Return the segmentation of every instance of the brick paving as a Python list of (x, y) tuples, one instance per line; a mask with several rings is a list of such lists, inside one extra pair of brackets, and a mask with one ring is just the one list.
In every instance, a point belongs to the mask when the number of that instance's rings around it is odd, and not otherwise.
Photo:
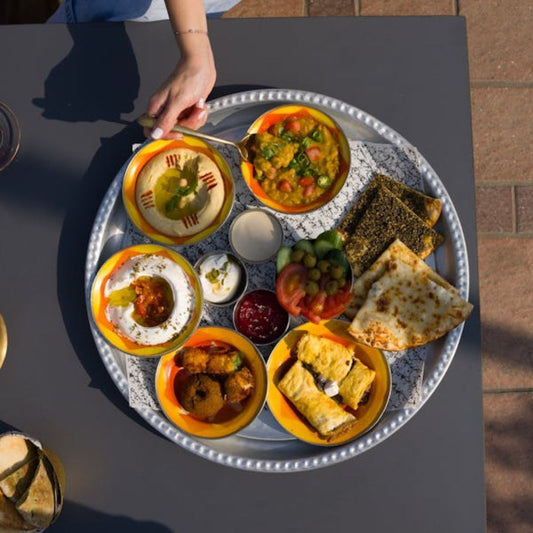
[[(533, 523), (533, 454), (530, 446), (533, 441), (533, 287), (533, 152), (531, 148), (533, 137), (533, 2), (529, 0), (243, 0), (223, 16), (227, 18), (259, 17), (452, 15), (465, 17), (468, 35), (477, 213), (485, 428), (487, 507), (487, 533), (530, 531)], [(0, 22), (27, 23), (44, 21), (55, 0), (1, 0)]]

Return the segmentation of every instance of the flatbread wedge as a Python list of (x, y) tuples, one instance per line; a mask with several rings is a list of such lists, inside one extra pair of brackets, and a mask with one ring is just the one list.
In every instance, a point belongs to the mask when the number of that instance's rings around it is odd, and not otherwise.
[(351, 234), (357, 225), (367, 207), (373, 199), (379, 189), (385, 187), (392, 193), (427, 224), (431, 227), (435, 225), (441, 213), (442, 205), (440, 200), (426, 195), (422, 192), (384, 174), (377, 174), (361, 193), (352, 208), (347, 214), (341, 223), (338, 229), (345, 235)]
[(29, 485), (34, 476), (38, 462), (37, 454), (27, 461), (9, 475), (0, 480), (0, 491), (8, 498), (14, 502), (18, 500)]
[(335, 438), (351, 428), (356, 421), (355, 417), (346, 411), (331, 398), (318, 389), (312, 374), (303, 366), (301, 361), (297, 359), (278, 384), (279, 390), (287, 397), (297, 410), (309, 423), (312, 427), (316, 429), (321, 437), (327, 440)]
[(459, 295), (456, 290), (450, 290), (445, 283), (437, 283), (434, 275), (429, 276), (420, 259), (413, 265), (398, 259), (387, 261), (385, 272), (373, 282), (364, 302), (358, 311), (349, 327), (348, 331), (358, 342), (381, 349), (392, 351), (398, 351), (428, 343), (442, 336), (465, 320), (469, 316), (473, 306)]
[(318, 336), (307, 332), (302, 335), (297, 344), (296, 349), (296, 356), (299, 360), (308, 365), (318, 374), (331, 381), (339, 381), (345, 377), (349, 372), (353, 362), (353, 350), (340, 343), (327, 338)]
[(29, 486), (25, 492), (15, 504), (18, 511), (26, 522), (38, 528), (45, 528), (49, 526), (55, 517), (55, 508), (56, 500), (55, 489), (52, 472), (50, 472), (50, 467), (45, 458), (41, 455), (33, 478)]
[(385, 187), (381, 186), (368, 206), (352, 233), (346, 236), (344, 246), (347, 257), (352, 267), (354, 277), (357, 278), (362, 275), (394, 240), (400, 239), (417, 255), (423, 259), (432, 253), (444, 241), (444, 237), (433, 229)]
[(22, 531), (38, 531), (35, 527), (25, 522), (23, 518), (18, 512), (14, 504), (0, 492), (0, 532), (5, 533), (18, 533)]
[(458, 294), (458, 290), (449, 283), (423, 261), (408, 247), (399, 239), (396, 239), (379, 257), (353, 284), (351, 292), (353, 296), (344, 313), (349, 318), (353, 319), (360, 308), (363, 304), (373, 283), (385, 273), (388, 263), (392, 260), (398, 260), (403, 262), (418, 270), (436, 283), (444, 287), (449, 290)]
[(22, 435), (17, 433), (5, 433), (0, 436), (0, 479), (2, 479), (16, 470), (30, 459), (36, 454), (36, 446)]

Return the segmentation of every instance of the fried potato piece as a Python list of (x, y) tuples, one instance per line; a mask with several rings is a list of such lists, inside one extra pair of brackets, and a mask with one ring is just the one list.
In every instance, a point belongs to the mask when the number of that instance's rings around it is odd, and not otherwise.
[(224, 388), (228, 401), (232, 403), (237, 403), (241, 402), (251, 395), (255, 386), (255, 380), (253, 374), (247, 367), (243, 367), (242, 369), (229, 375), (224, 382)]

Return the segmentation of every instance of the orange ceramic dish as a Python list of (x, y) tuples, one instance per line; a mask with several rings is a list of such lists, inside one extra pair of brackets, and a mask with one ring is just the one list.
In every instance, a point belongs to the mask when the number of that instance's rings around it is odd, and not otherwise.
[[(347, 331), (349, 323), (339, 320), (329, 320), (316, 324), (309, 322), (297, 327), (288, 333), (275, 347), (270, 356), (267, 366), (269, 385), (267, 400), (268, 405), (273, 415), (284, 429), (299, 439), (315, 445), (328, 446), (336, 446), (352, 440), (371, 429), (378, 422), (385, 409), (391, 392), (391, 376), (389, 366), (382, 352), (376, 349), (359, 344), (353, 341)], [(376, 375), (370, 390), (369, 399), (365, 404), (359, 406), (355, 414), (357, 422), (349, 431), (334, 439), (327, 441), (319, 437), (317, 433), (304, 419), (278, 389), (277, 384), (292, 365), (295, 359), (291, 356), (291, 352), (299, 338), (305, 332), (309, 332), (319, 336), (325, 337), (347, 346), (353, 347), (355, 356), (364, 364), (375, 371)]]
[[(278, 211), (291, 214), (304, 213), (320, 208), (331, 200), (340, 192), (347, 178), (350, 166), (350, 149), (345, 135), (336, 123), (326, 114), (312, 107), (296, 105), (288, 105), (275, 108), (259, 117), (248, 130), (249, 134), (266, 132), (272, 126), (278, 122), (287, 119), (309, 118), (326, 127), (338, 144), (339, 154), (339, 169), (330, 187), (317, 198), (308, 203), (303, 203), (292, 205), (284, 204), (280, 201), (267, 194), (255, 176), (254, 164), (247, 162), (241, 162), (241, 169), (245, 182), (257, 199), (267, 206)], [(313, 178), (301, 178), (309, 180)]]
[(198, 329), (182, 348), (207, 346), (211, 343), (222, 343), (230, 345), (237, 349), (255, 378), (255, 386), (251, 396), (244, 401), (242, 411), (228, 414), (227, 409), (223, 421), (210, 421), (198, 419), (187, 412), (180, 404), (177, 397), (180, 385), (183, 381), (183, 374), (189, 374), (179, 363), (179, 352), (170, 353), (161, 358), (157, 369), (155, 381), (156, 393), (161, 408), (168, 419), (176, 426), (187, 433), (198, 437), (214, 439), (228, 436), (241, 430), (252, 422), (261, 411), (265, 402), (268, 384), (265, 364), (262, 357), (253, 344), (243, 336), (233, 330), (217, 327), (206, 327)]
[[(182, 140), (171, 141), (163, 140), (150, 142), (138, 151), (132, 159), (125, 172), (123, 183), (123, 200), (128, 216), (138, 229), (153, 240), (160, 243), (170, 245), (182, 245), (196, 243), (210, 235), (224, 223), (232, 208), (234, 197), (234, 185), (230, 169), (221, 154), (205, 142), (195, 137), (185, 136)], [(143, 216), (137, 204), (136, 197), (136, 189), (138, 176), (145, 165), (155, 156), (165, 151), (182, 148), (196, 151), (209, 157), (216, 165), (220, 171), (224, 185), (224, 199), (222, 207), (217, 216), (209, 226), (197, 233), (181, 236), (175, 236), (167, 235), (154, 228)]]
[[(188, 261), (179, 254), (162, 246), (150, 244), (133, 246), (120, 251), (106, 261), (97, 273), (93, 282), (91, 292), (91, 309), (94, 320), (99, 330), (109, 343), (123, 352), (134, 355), (151, 357), (161, 355), (177, 348), (187, 340), (196, 328), (201, 318), (202, 304), (202, 295), (200, 283), (196, 273)], [(112, 275), (129, 260), (138, 258), (143, 256), (160, 257), (165, 261), (169, 261), (179, 269), (191, 295), (190, 314), (179, 334), (168, 341), (157, 344), (145, 344), (133, 341), (122, 333), (119, 328), (112, 323), (108, 315), (109, 297), (106, 293), (106, 286)], [(180, 294), (176, 294), (175, 298), (181, 298)]]

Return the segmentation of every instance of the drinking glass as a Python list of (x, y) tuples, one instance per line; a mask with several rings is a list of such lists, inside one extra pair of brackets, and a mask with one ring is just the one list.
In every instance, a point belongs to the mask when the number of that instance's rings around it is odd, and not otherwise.
[(0, 101), (0, 172), (11, 163), (18, 151), (20, 144), (20, 136), (21, 138), (19, 123), (13, 111), (4, 103)]

